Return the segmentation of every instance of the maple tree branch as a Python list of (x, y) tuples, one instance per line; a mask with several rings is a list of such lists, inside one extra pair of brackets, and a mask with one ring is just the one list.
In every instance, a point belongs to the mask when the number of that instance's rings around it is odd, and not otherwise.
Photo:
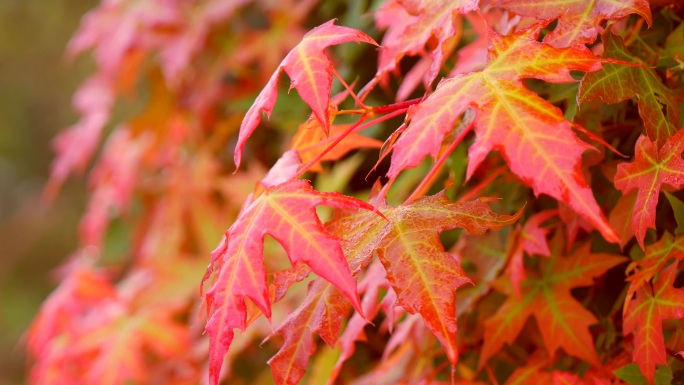
[(623, 40), (626, 47), (629, 47), (632, 43), (634, 39), (638, 36), (638, 33), (641, 29), (643, 25), (644, 21), (644, 19), (638, 19), (635, 24), (633, 28), (631, 28), (631, 29), (627, 36), (625, 36)]
[(443, 153), (423, 180), (414, 190), (412, 194), (407, 198), (406, 203), (408, 203), (424, 195), (432, 186), (440, 172), (445, 162), (448, 157), (471, 130), (474, 124), (474, 119), (461, 132), (451, 144)]
[[(344, 132), (327, 138), (335, 140), (342, 138), (342, 139), (351, 133), (356, 133), (364, 130), (372, 126), (402, 114), (407, 111), (404, 110), (399, 110), (381, 117), (376, 118), (365, 123), (357, 126), (350, 132)], [(299, 152), (302, 152), (318, 147), (321, 141), (298, 149)], [(332, 148), (327, 148), (324, 153), (320, 154), (321, 157), (325, 155), (325, 153), (329, 152)], [(335, 142), (330, 146), (335, 147), (333, 146), (340, 142)]]

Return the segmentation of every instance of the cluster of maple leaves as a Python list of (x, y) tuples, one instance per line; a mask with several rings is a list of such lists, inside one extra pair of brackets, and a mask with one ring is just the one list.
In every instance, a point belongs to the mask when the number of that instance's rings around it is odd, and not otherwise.
[[(92, 51), (98, 68), (75, 95), (74, 104), (82, 119), (55, 139), (56, 158), (45, 195), (52, 198), (69, 175), (89, 169), (89, 201), (80, 226), (81, 246), (60, 270), (60, 284), (44, 304), (26, 337), (32, 360), (30, 382), (37, 384), (262, 384), (551, 384), (598, 385), (677, 384), (684, 376), (684, 298), (679, 266), (684, 256), (684, 122), (679, 110), (684, 100), (684, 7), (676, 1), (478, 0), (443, 1), (389, 0), (368, 6), (365, 1), (169, 0), (107, 0), (88, 14), (67, 49), (71, 55)], [(130, 100), (143, 107), (127, 118), (114, 117), (116, 105)]]

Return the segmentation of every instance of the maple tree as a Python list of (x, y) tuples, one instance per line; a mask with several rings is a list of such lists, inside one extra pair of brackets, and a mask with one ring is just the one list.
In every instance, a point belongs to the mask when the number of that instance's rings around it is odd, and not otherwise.
[[(386, 0), (373, 2), (355, 1), (106, 0), (86, 16), (67, 49), (73, 55), (92, 50), (97, 69), (73, 97), (81, 119), (53, 142), (57, 155), (45, 196), (51, 200), (69, 175), (89, 170), (89, 200), (80, 226), (80, 246), (59, 271), (61, 282), (40, 310), (26, 337), (31, 360), (31, 384), (399, 384), (677, 384), (684, 376), (684, 300), (681, 273), (684, 256), (684, 122), (680, 112), (684, 98), (684, 6), (676, 1), (481, 0), (443, 1)], [(138, 107), (124, 114), (115, 112), (132, 104)]]

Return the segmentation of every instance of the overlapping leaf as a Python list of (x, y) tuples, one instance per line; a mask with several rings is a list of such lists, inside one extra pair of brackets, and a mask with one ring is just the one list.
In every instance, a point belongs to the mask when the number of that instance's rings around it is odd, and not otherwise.
[[(374, 319), (379, 312), (380, 308), (384, 305), (387, 316), (391, 318), (393, 314), (396, 295), (387, 280), (385, 271), (379, 260), (375, 260), (367, 269), (363, 279), (359, 285), (359, 290), (364, 293), (362, 304), (366, 317), (370, 320)], [(334, 384), (341, 371), (343, 363), (352, 357), (355, 351), (355, 343), (364, 339), (364, 328), (368, 322), (358, 313), (355, 313), (350, 319), (339, 341), (341, 352), (337, 361), (328, 380), (327, 384)], [(381, 304), (379, 298), (381, 289), (388, 291)]]
[(626, 278), (630, 284), (625, 301), (625, 305), (624, 309), (625, 315), (629, 308), (627, 305), (637, 291), (652, 280), (665, 266), (673, 260), (680, 260), (684, 259), (684, 236), (673, 237), (671, 234), (666, 232), (659, 241), (646, 247), (644, 258), (636, 262), (632, 262), (626, 271), (633, 273)]
[(395, 69), (402, 57), (406, 55), (414, 56), (423, 52), (428, 40), (434, 36), (437, 41), (434, 48), (430, 53), (432, 61), (426, 75), (428, 82), (432, 82), (436, 77), (443, 62), (444, 57), (443, 46), (447, 40), (458, 34), (455, 18), (459, 14), (464, 14), (477, 9), (479, 0), (462, 0), (456, 1), (434, 0), (425, 1), (407, 0), (394, 0), (385, 4), (381, 9), (376, 12), (376, 24), (382, 28), (387, 28), (379, 54), (377, 76), (381, 76)]
[[(663, 84), (658, 74), (651, 68), (606, 63), (602, 69), (585, 75), (580, 84), (578, 99), (580, 103), (598, 99), (606, 103), (615, 103), (637, 97), (639, 113), (643, 121), (649, 138), (661, 144), (670, 136), (676, 133), (680, 115), (676, 94)], [(631, 63), (643, 64), (640, 60), (632, 55), (625, 46), (621, 38), (610, 33), (605, 33), (603, 37), (605, 57)]]
[(611, 268), (625, 261), (625, 257), (601, 253), (591, 254), (589, 242), (580, 246), (570, 257), (563, 257), (559, 255), (558, 245), (554, 248), (551, 259), (541, 259), (540, 264), (541, 275), (529, 278), (521, 283), (521, 299), (515, 298), (512, 285), (505, 285), (504, 290), (509, 297), (496, 314), (488, 319), (485, 324), (485, 339), (480, 358), (480, 367), (505, 344), (512, 344), (528, 318), (533, 315), (536, 319), (546, 347), (551, 355), (559, 348), (563, 348), (566, 353), (582, 359), (595, 366), (600, 365), (588, 327), (598, 321), (593, 314), (584, 308), (569, 292), (573, 288), (592, 285), (593, 279), (603, 274)]
[[(310, 356), (314, 353), (316, 346), (313, 339), (313, 333), (318, 334), (332, 348), (337, 341), (344, 316), (349, 312), (350, 304), (340, 290), (324, 279), (318, 278), (311, 283), (308, 289), (306, 298), (299, 308), (290, 314), (273, 333), (284, 336), (284, 342), (277, 354), (269, 360), (276, 383), (280, 385), (287, 384), (297, 384), (303, 376), (307, 368)], [(383, 219), (377, 220), (376, 215), (363, 210), (342, 210), (325, 226), (330, 232), (339, 236), (344, 254), (348, 259), (351, 274), (355, 276), (368, 265), (375, 249), (385, 233)], [(298, 280), (299, 273), (290, 274), (290, 280)], [(293, 271), (301, 270), (301, 266), (294, 266)]]
[(248, 111), (241, 125), (238, 141), (235, 152), (234, 158), (237, 168), (240, 165), (242, 150), (247, 140), (255, 130), (261, 119), (261, 112), (266, 113), (269, 117), (277, 99), (278, 79), (281, 71), (285, 70), (292, 82), (292, 88), (296, 88), (301, 98), (312, 108), (313, 114), (327, 133), (330, 127), (330, 112), (329, 105), (331, 88), (333, 76), (332, 64), (324, 51), (327, 47), (348, 42), (364, 42), (372, 44), (376, 44), (374, 40), (362, 32), (351, 28), (333, 25), (334, 19), (309, 31), (302, 40), (283, 60)]
[(263, 262), (263, 239), (266, 234), (273, 236), (285, 249), (293, 265), (300, 261), (309, 265), (314, 272), (337, 286), (358, 310), (362, 313), (355, 285), (338, 239), (324, 229), (315, 211), (315, 206), (320, 204), (343, 208), (359, 208), (374, 210), (367, 203), (335, 193), (320, 193), (313, 190), (307, 182), (295, 180), (282, 185), (269, 188), (244, 209), (212, 256), (212, 260), (220, 267), (212, 287), (205, 296), (211, 313), (206, 328), (210, 336), (210, 381), (216, 385), (224, 356), (232, 341), (234, 327), (244, 330), (246, 319), (245, 298), (251, 299), (268, 318), (271, 314), (270, 302), (266, 281), (266, 274)]
[(638, 363), (642, 373), (649, 383), (653, 385), (657, 364), (666, 365), (666, 355), (662, 325), (662, 321), (666, 319), (679, 319), (684, 318), (684, 289), (677, 289), (672, 286), (677, 274), (677, 264), (672, 264), (662, 272), (653, 283), (653, 287), (646, 285), (639, 289), (636, 294), (636, 298), (629, 304), (630, 308), (624, 318), (624, 335), (634, 334), (634, 350), (633, 355), (634, 361)]
[(127, 313), (127, 309), (114, 305), (99, 308), (104, 315), (105, 323), (96, 327), (80, 336), (70, 348), (70, 354), (95, 356), (82, 380), (84, 384), (121, 385), (131, 381), (142, 383), (150, 381), (150, 372), (145, 363), (145, 356), (149, 351), (153, 351), (164, 359), (181, 356), (188, 345), (189, 335), (189, 330), (163, 312), (143, 311), (132, 315)]
[(657, 142), (652, 142), (647, 136), (641, 136), (637, 141), (635, 149), (635, 162), (619, 165), (614, 179), (615, 187), (626, 193), (634, 189), (638, 190), (632, 217), (632, 226), (638, 242), (643, 249), (645, 235), (648, 228), (655, 228), (655, 213), (660, 191), (664, 184), (677, 188), (684, 186), (684, 160), (681, 155), (684, 150), (684, 129), (669, 138), (660, 148)]
[(567, 47), (579, 44), (590, 43), (594, 41), (601, 30), (600, 23), (605, 20), (619, 19), (634, 13), (638, 14), (646, 20), (650, 26), (652, 18), (649, 5), (647, 0), (623, 0), (619, 1), (611, 0), (537, 0), (533, 1), (517, 0), (504, 0), (495, 3), (499, 6), (522, 15), (535, 17), (542, 20), (558, 18), (557, 26), (544, 37), (544, 42), (555, 47)]
[[(408, 205), (393, 207), (382, 204), (379, 208), (386, 219), (364, 209), (348, 212), (332, 220), (328, 227), (332, 233), (343, 237), (342, 244), (352, 272), (355, 276), (370, 260), (375, 250), (387, 272), (387, 278), (397, 296), (398, 304), (412, 314), (419, 314), (444, 346), (450, 361), (455, 363), (457, 359), (455, 297), (456, 288), (468, 280), (463, 273), (456, 259), (445, 251), (439, 239), (439, 231), (460, 227), (473, 234), (481, 234), (487, 229), (499, 229), (515, 221), (520, 216), (496, 215), (486, 202), (478, 200), (462, 203), (450, 202), (443, 192), (434, 196), (419, 199)], [(280, 351), (270, 361), (277, 384), (296, 384), (303, 375), (309, 359), (315, 348), (312, 337), (313, 332), (319, 335), (332, 347), (337, 340), (342, 319), (350, 307), (337, 288), (322, 280), (316, 280), (311, 285), (304, 304), (291, 314), (275, 332), (285, 337), (285, 341)]]
[(274, 332), (283, 336), (284, 340), (282, 347), (268, 362), (271, 367), (275, 383), (279, 385), (295, 385), (303, 378), (311, 355), (316, 351), (316, 344), (313, 337), (313, 333), (318, 334), (330, 347), (334, 346), (338, 338), (343, 319), (349, 311), (349, 303), (340, 291), (328, 282), (319, 278), (311, 283), (305, 300), (298, 309), (291, 313)]
[(589, 146), (579, 140), (571, 130), (560, 110), (523, 86), (521, 78), (535, 78), (557, 83), (572, 82), (569, 70), (594, 71), (601, 67), (599, 60), (586, 49), (579, 47), (557, 49), (536, 41), (541, 25), (536, 25), (510, 36), (501, 36), (491, 33), (489, 44), (489, 63), (483, 71), (453, 77), (442, 81), (435, 92), (416, 107), (409, 126), (395, 144), (388, 176), (393, 179), (404, 169), (417, 166), (425, 155), (436, 156), (445, 135), (453, 126), (457, 118), (469, 107), (476, 108), (475, 129), (477, 138), (469, 151), (468, 178), (493, 148), (501, 150), (512, 171), (532, 186), (536, 194), (545, 193), (565, 203), (588, 220), (610, 241), (616, 242), (618, 237), (600, 210), (581, 172), (581, 155)]

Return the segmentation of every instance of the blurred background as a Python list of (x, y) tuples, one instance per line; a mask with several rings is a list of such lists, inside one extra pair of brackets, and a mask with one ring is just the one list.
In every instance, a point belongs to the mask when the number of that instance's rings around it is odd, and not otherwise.
[(40, 197), (49, 173), (49, 168), (53, 155), (50, 142), (58, 131), (76, 122), (77, 115), (71, 106), (71, 98), (80, 83), (94, 67), (87, 57), (69, 61), (63, 54), (67, 42), (78, 26), (81, 16), (96, 5), (96, 0), (1, 0), (0, 5), (0, 297), (0, 385), (24, 384), (25, 352), (22, 336), (42, 302), (57, 283), (50, 273), (77, 247), (76, 229), (79, 216), (84, 207), (85, 185), (83, 178), (72, 178), (65, 186), (57, 199), (49, 205), (41, 203)]

